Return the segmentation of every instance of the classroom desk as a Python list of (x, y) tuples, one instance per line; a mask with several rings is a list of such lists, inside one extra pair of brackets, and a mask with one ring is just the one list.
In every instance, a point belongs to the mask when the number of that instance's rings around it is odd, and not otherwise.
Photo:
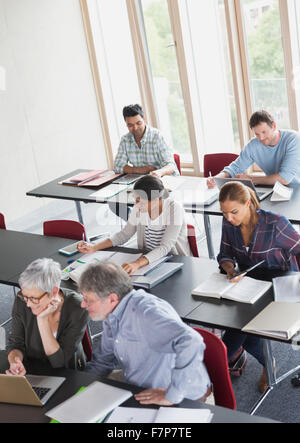
[[(80, 202), (89, 203), (101, 203), (94, 197), (89, 196), (98, 189), (92, 188), (80, 188), (72, 186), (59, 185), (58, 182), (81, 172), (87, 172), (90, 170), (82, 169), (78, 169), (60, 177), (55, 179), (26, 193), (26, 195), (30, 196), (59, 199), (72, 200), (75, 202), (78, 218), (81, 223), (83, 223), (83, 217)], [(260, 203), (262, 209), (283, 215), (289, 219), (292, 224), (300, 225), (300, 185), (290, 185), (293, 189), (293, 193), (290, 201), (284, 202), (271, 202), (269, 197), (265, 199)], [(199, 214), (203, 214), (204, 218), (204, 225), (208, 250), (208, 254), (209, 258), (214, 259), (215, 255), (212, 239), (210, 216), (222, 216), (218, 200), (208, 206), (198, 205), (184, 201), (184, 208), (188, 213)], [(115, 200), (119, 205), (127, 205), (132, 206), (134, 202), (131, 196), (125, 191), (118, 196)], [(183, 181), (189, 180), (189, 177), (181, 177)], [(206, 178), (199, 178), (199, 180), (206, 181)]]
[[(110, 380), (87, 373), (67, 369), (47, 370), (34, 366), (31, 372), (36, 375), (43, 374), (66, 377), (66, 380), (45, 406), (41, 408), (37, 407), (26, 406), (0, 403), (0, 423), (49, 423), (50, 418), (45, 415), (46, 412), (75, 394), (82, 386), (87, 386), (95, 381), (100, 381), (115, 386), (129, 390), (135, 394), (143, 390), (136, 386)], [(185, 399), (178, 407), (204, 409), (210, 409), (213, 413), (212, 423), (275, 423), (274, 421), (261, 417), (255, 416), (221, 407), (205, 404), (198, 402)], [(122, 404), (123, 406), (139, 408), (148, 406), (143, 406), (132, 397)], [(149, 405), (148, 408), (158, 408), (158, 406), (153, 405)], [(106, 424), (107, 427), (115, 427), (115, 424)]]
[[(240, 330), (272, 300), (272, 291), (268, 292), (253, 305), (238, 303), (227, 300), (221, 300), (209, 299), (205, 297), (200, 298), (191, 296), (192, 290), (208, 277), (211, 273), (218, 271), (217, 262), (204, 258), (173, 256), (170, 261), (182, 262), (186, 265), (175, 274), (149, 291), (170, 303), (184, 321), (189, 323), (208, 326), (214, 328)], [(58, 253), (58, 249), (73, 242), (70, 240), (12, 231), (0, 230), (0, 239), (4, 252), (9, 250), (9, 254), (0, 256), (0, 282), (17, 287), (20, 273), (25, 269), (28, 264), (36, 258), (51, 257), (65, 267), (69, 258)], [(264, 339), (267, 361), (267, 370), (269, 382), (269, 392), (277, 383), (272, 364), (272, 352), (269, 339)], [(65, 288), (76, 289), (75, 283), (70, 280), (62, 282), (61, 286)], [(250, 275), (255, 276), (259, 271), (254, 269)], [(277, 272), (268, 277), (283, 275)], [(126, 252), (137, 252), (126, 248)], [(124, 248), (116, 248), (116, 250), (124, 251)], [(76, 258), (81, 256), (77, 254)]]

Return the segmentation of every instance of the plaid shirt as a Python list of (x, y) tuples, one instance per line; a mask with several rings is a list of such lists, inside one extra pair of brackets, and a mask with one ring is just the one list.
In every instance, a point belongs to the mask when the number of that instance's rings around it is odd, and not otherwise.
[(264, 259), (265, 261), (262, 267), (270, 269), (276, 269), (286, 271), (299, 271), (296, 255), (300, 256), (300, 235), (286, 218), (268, 211), (258, 210), (259, 219), (254, 229), (248, 251), (245, 246), (241, 231), (239, 226), (234, 226), (223, 217), (222, 234), (220, 252), (217, 258), (219, 264), (228, 261), (243, 267), (247, 267), (255, 264)]
[(141, 149), (137, 144), (132, 134), (128, 133), (122, 137), (117, 155), (115, 159), (114, 170), (117, 173), (123, 173), (123, 169), (129, 162), (133, 167), (153, 166), (157, 169), (160, 169), (165, 166), (171, 164), (174, 168), (175, 172), (172, 175), (179, 175), (172, 152), (168, 147), (163, 137), (157, 129), (146, 125), (146, 130), (141, 142)]

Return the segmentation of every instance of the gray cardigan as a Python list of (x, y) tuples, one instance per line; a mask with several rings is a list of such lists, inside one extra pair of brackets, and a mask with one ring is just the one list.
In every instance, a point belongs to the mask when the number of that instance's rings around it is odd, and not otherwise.
[[(159, 247), (157, 247), (145, 255), (149, 262), (150, 263), (169, 254), (176, 255), (190, 256), (192, 254), (189, 246), (187, 234), (187, 224), (185, 218), (185, 212), (181, 204), (169, 198), (163, 201), (163, 208), (161, 216), (159, 220), (154, 220), (152, 224), (162, 223), (160, 224), (166, 228)], [(124, 229), (110, 238), (114, 247), (125, 243), (137, 232), (137, 241), (139, 249), (146, 249), (145, 236), (145, 226), (149, 220), (148, 214), (140, 214), (135, 206), (132, 210), (127, 223)]]
[(12, 331), (8, 341), (7, 351), (8, 353), (15, 349), (20, 350), (24, 356), (24, 363), (28, 360), (39, 360), (43, 362), (49, 362), (53, 368), (58, 368), (62, 367), (71, 368), (75, 367), (75, 357), (85, 362), (81, 341), (85, 331), (89, 317), (87, 311), (80, 307), (82, 299), (80, 295), (74, 292), (65, 289), (60, 291), (62, 291), (64, 298), (56, 339), (60, 346), (59, 350), (55, 353), (49, 356), (45, 354), (37, 323), (37, 318), (33, 315), (31, 310), (21, 299), (17, 297), (13, 306), (12, 319)]

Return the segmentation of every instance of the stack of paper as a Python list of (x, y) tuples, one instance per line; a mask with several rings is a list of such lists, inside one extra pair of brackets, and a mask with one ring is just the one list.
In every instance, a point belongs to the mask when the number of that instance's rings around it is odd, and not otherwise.
[(294, 275), (285, 276), (281, 277), (277, 277), (273, 279), (274, 297), (275, 302), (300, 302), (300, 274), (298, 273)]

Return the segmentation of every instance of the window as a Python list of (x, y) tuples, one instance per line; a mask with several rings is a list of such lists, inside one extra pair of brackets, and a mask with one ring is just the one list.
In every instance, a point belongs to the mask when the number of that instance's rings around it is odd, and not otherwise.
[(244, 29), (245, 35), (251, 97), (252, 112), (259, 109), (265, 109), (272, 114), (279, 127), (284, 128), (290, 128), (289, 110), (288, 101), (284, 60), (281, 36), (281, 27), (279, 5), (278, 0), (241, 0)]
[(144, 28), (147, 46), (149, 61), (151, 68), (155, 106), (158, 119), (158, 126), (167, 142), (173, 149), (177, 153), (181, 154), (181, 160), (187, 162), (192, 162), (191, 148), (187, 120), (181, 87), (176, 55), (175, 45), (172, 32), (168, 8), (167, 0), (142, 0), (140, 2), (144, 24)]

